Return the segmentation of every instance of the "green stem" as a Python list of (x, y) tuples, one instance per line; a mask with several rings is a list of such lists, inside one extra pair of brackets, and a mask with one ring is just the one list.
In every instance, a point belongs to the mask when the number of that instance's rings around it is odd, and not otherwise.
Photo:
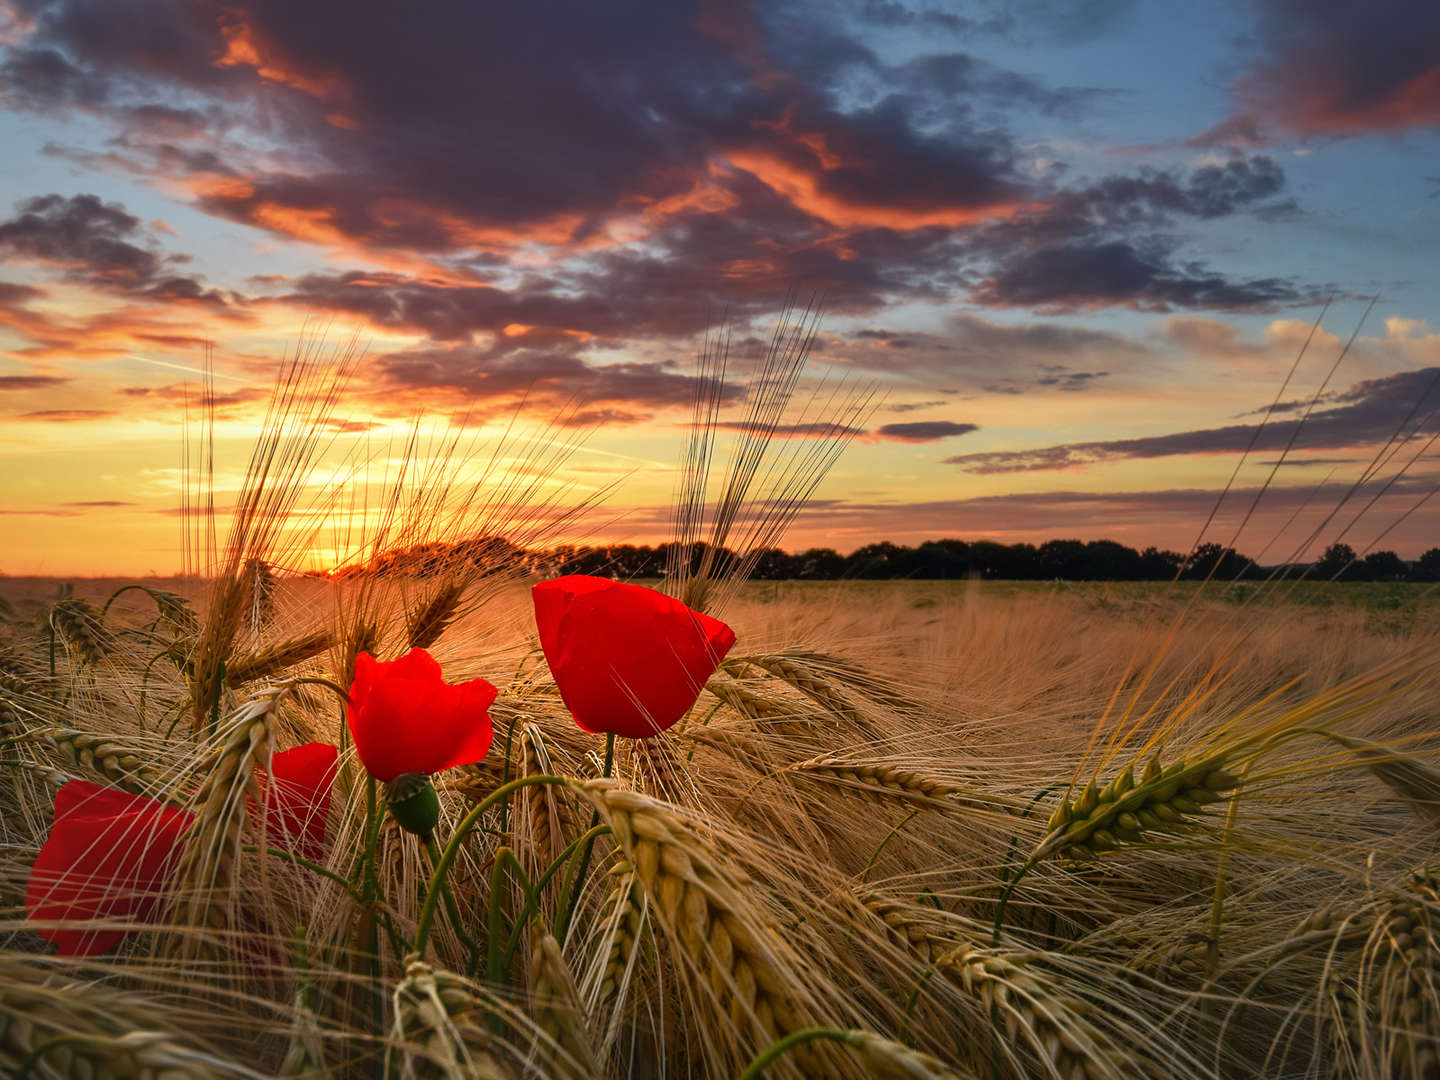
[[(1240, 793), (1238, 789), (1231, 797), (1222, 837), (1222, 841), (1217, 861), (1217, 871), (1213, 894), (1205, 963), (1205, 981), (1207, 988), (1213, 980), (1218, 967), (1220, 951), (1220, 936), (1223, 926), (1223, 914), (1231, 837), (1234, 832), (1239, 813)], [(1246, 772), (1253, 762), (1247, 764), (1241, 775), (1242, 784)]]
[(532, 885), (522, 875), (522, 882), (528, 894), (526, 907), (514, 924), (506, 946), (503, 962), (508, 967), (519, 944), (520, 937), (525, 927), (538, 910), (539, 898), (546, 886), (562, 866), (566, 865), (576, 850), (584, 843), (591, 842), (599, 836), (611, 832), (609, 825), (599, 824), (570, 843)]
[(905, 825), (922, 811), (918, 808), (911, 811), (907, 816), (894, 826), (876, 848), (859, 878), (860, 882), (864, 882), (875, 865), (883, 851)]
[(512, 849), (502, 846), (495, 854), (488, 901), (487, 932), (486, 980), (493, 986), (501, 986), (501, 935), (503, 919), (503, 900), (507, 884), (506, 875), (511, 861), (516, 861)]
[(1017, 884), (1038, 863), (1038, 857), (1033, 854), (1005, 884), (999, 897), (992, 934), (991, 946), (999, 946), (1001, 937), (1005, 913), (1011, 896)]
[[(453, 926), (457, 936), (470, 954), (472, 964), (479, 953), (480, 947), (478, 942), (465, 931), (448, 879), (441, 879), (441, 891), (447, 914)], [(423, 843), (431, 864), (432, 875), (440, 857), (440, 853), (432, 835), (424, 838)]]
[(469, 811), (457, 826), (442, 852), (422, 905), (415, 940), (415, 951), (424, 955), (442, 883), (458, 853), (461, 843), (485, 813), (520, 788), (536, 784), (567, 784), (572, 782), (566, 778), (549, 775), (533, 775), (511, 781), (498, 788)]
[[(512, 716), (506, 732), (502, 778), (502, 785), (508, 782), (511, 762), (511, 750), (514, 727), (518, 719), (518, 714)], [(508, 828), (509, 806), (509, 799), (502, 803), (500, 829), (503, 834)]]
[[(380, 815), (377, 808), (376, 782), (373, 776), (367, 776), (365, 843), (361, 866), (362, 892), (366, 921), (366, 948), (368, 953), (371, 978), (370, 995), (375, 1033), (384, 1031), (384, 999), (381, 983), (380, 949), (375, 904), (378, 898), (379, 884), (375, 866), (377, 859), (380, 824)], [(385, 1066), (384, 1061), (376, 1061), (376, 1067), (383, 1077)]]
[(795, 1031), (774, 1042), (754, 1058), (751, 1062), (738, 1076), (736, 1080), (760, 1080), (766, 1069), (784, 1054), (795, 1047), (814, 1040), (825, 1040), (847, 1043), (854, 1041), (854, 1033), (849, 1031), (818, 1027)]
[[(561, 915), (556, 928), (556, 938), (563, 946), (575, 911), (578, 907), (593, 848), (593, 837), (583, 847), (578, 870), (574, 883), (573, 892), (567, 890), (562, 899)], [(615, 737), (614, 732), (608, 732), (606, 738), (606, 746), (602, 778), (610, 778), (612, 771)], [(599, 822), (599, 812), (598, 807), (592, 814), (592, 819), (589, 827), (592, 831)]]
[[(283, 859), (324, 877), (342, 886), (355, 899), (360, 899), (351, 881), (340, 875), (320, 865), (295, 854), (275, 847), (266, 847), (265, 853)], [(254, 854), (260, 850), (257, 845), (243, 845), (241, 851)]]

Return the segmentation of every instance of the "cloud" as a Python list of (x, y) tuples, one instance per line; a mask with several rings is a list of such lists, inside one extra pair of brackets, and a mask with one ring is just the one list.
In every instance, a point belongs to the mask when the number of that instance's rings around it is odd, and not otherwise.
[(13, 419), (58, 423), (85, 422), (106, 418), (117, 414), (111, 410), (85, 409), (47, 409), (28, 412), (18, 415)]
[(0, 391), (19, 391), (51, 388), (62, 385), (71, 381), (68, 377), (40, 375), (16, 376), (0, 376)]
[(1259, 7), (1258, 55), (1232, 83), (1237, 112), (1196, 140), (1213, 145), (1257, 144), (1264, 140), (1262, 124), (1299, 136), (1344, 136), (1440, 126), (1440, 41), (1433, 7), (1422, 0), (1377, 5), (1301, 0), (1263, 0)]
[(1360, 382), (1334, 398), (1334, 404), (1314, 410), (1295, 436), (1300, 418), (1274, 421), (1257, 431), (1257, 424), (1238, 424), (1147, 437), (1070, 443), (1017, 451), (988, 451), (955, 456), (945, 460), (971, 473), (984, 474), (1063, 470), (1123, 459), (1149, 459), (1191, 454), (1239, 453), (1250, 447), (1259, 452), (1284, 451), (1294, 436), (1296, 450), (1333, 450), (1384, 443), (1396, 434), (1398, 426), (1407, 424), (1406, 437), (1428, 436), (1440, 430), (1440, 367), (1432, 367)]
[(882, 439), (897, 441), (918, 443), (935, 441), (950, 437), (968, 434), (979, 429), (978, 425), (971, 423), (959, 423), (948, 421), (917, 421), (886, 424), (876, 429), (873, 434)]
[[(464, 346), (402, 350), (383, 355), (374, 362), (384, 386), (376, 398), (391, 401), (414, 392), (422, 393), (427, 401), (435, 401), (435, 391), (448, 391), (455, 405), (515, 400), (523, 395), (529, 405), (561, 410), (568, 402), (583, 401), (591, 416), (598, 407), (617, 406), (613, 418), (647, 419), (656, 408), (689, 408), (696, 392), (697, 380), (664, 362), (635, 362), (594, 363), (577, 354), (578, 344), (571, 351), (495, 348)], [(726, 384), (721, 393), (722, 402), (736, 401), (744, 394), (741, 387)]]
[(151, 246), (143, 247), (133, 241), (147, 239), (140, 221), (117, 203), (106, 203), (92, 193), (68, 197), (52, 194), (22, 200), (14, 217), (0, 222), (0, 259), (19, 259), (62, 267), (70, 277), (107, 291), (141, 295), (163, 302), (197, 303), (224, 306), (225, 300), (217, 291), (205, 289), (196, 278), (173, 274), (168, 265), (185, 260), (185, 256), (164, 256)]
[[(941, 331), (925, 332), (883, 328), (859, 330), (838, 338), (825, 355), (855, 367), (990, 392), (1017, 394), (1043, 389), (1082, 390), (1116, 370), (1144, 361), (1152, 354), (1148, 346), (1120, 334), (1057, 321), (1032, 319), (1022, 323), (999, 322), (961, 311), (948, 317)], [(1077, 368), (1100, 363), (1107, 365), (1103, 370)]]
[(1230, 311), (1271, 312), (1283, 307), (1314, 302), (1323, 297), (1318, 289), (1303, 286), (1290, 278), (1232, 279), (1196, 261), (1177, 265), (1164, 250), (1141, 251), (1129, 242), (1116, 240), (1098, 243), (1073, 243), (1022, 253), (1005, 261), (972, 291), (978, 302), (994, 307), (1024, 306), (1051, 312), (1070, 312), (1103, 306), (1125, 306), (1147, 311), (1166, 312), (1178, 308)]

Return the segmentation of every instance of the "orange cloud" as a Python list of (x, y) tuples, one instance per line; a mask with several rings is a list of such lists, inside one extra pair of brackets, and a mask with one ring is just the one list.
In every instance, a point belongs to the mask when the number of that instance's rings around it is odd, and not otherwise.
[(1019, 212), (1042, 209), (1038, 204), (1018, 201), (978, 206), (939, 206), (923, 208), (858, 203), (841, 199), (821, 191), (818, 176), (782, 160), (778, 156), (755, 150), (730, 150), (724, 156), (731, 166), (751, 174), (803, 211), (839, 227), (876, 227), (906, 230), (936, 226), (953, 227), (1009, 217)]
[[(226, 51), (212, 63), (214, 67), (221, 68), (244, 66), (253, 68), (262, 79), (296, 89), (320, 99), (342, 96), (348, 92), (347, 83), (335, 73), (305, 72), (285, 60), (273, 43), (266, 40), (253, 25), (238, 19), (220, 27), (220, 32), (226, 43)], [(237, 14), (232, 10), (229, 14), (233, 20)]]

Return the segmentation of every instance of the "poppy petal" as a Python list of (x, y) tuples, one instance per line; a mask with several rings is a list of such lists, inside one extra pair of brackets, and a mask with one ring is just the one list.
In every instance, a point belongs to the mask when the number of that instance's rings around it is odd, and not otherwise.
[[(80, 780), (71, 780), (56, 793), (54, 824), (27, 881), (26, 910), (35, 921), (78, 922), (106, 919), (143, 922), (152, 915), (180, 853), (181, 840), (194, 815), (143, 796), (133, 795)], [(123, 931), (97, 928), (73, 929), (62, 927), (36, 931), (56, 944), (61, 955), (92, 955), (114, 946), (125, 936)]]
[(642, 739), (669, 728), (692, 707), (702, 687), (734, 643), (734, 634), (723, 622), (693, 610), (674, 598), (645, 587), (584, 575), (569, 575), (534, 586), (532, 593), (541, 644), (561, 694), (577, 723), (586, 730)]
[(271, 761), (271, 779), (267, 792), (267, 800), (273, 809), (274, 816), (266, 820), (266, 825), (276, 827), (291, 847), (303, 857), (317, 862), (324, 857), (326, 827), (333, 783), (337, 770), (338, 749), (333, 745), (311, 742), (274, 755)]
[(481, 678), (453, 686), (444, 682), (439, 664), (424, 649), (416, 648), (394, 662), (379, 662), (363, 653), (357, 658), (356, 675), (347, 716), (361, 761), (373, 777), (388, 783), (406, 772), (430, 773), (482, 760), (494, 737), (488, 710), (498, 691)]

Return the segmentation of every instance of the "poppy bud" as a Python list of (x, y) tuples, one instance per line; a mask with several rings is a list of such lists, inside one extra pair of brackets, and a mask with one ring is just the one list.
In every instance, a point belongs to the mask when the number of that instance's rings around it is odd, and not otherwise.
[(421, 772), (408, 772), (396, 777), (386, 788), (385, 796), (391, 815), (402, 828), (425, 839), (429, 838), (439, 820), (439, 806), (438, 797), (428, 775)]

